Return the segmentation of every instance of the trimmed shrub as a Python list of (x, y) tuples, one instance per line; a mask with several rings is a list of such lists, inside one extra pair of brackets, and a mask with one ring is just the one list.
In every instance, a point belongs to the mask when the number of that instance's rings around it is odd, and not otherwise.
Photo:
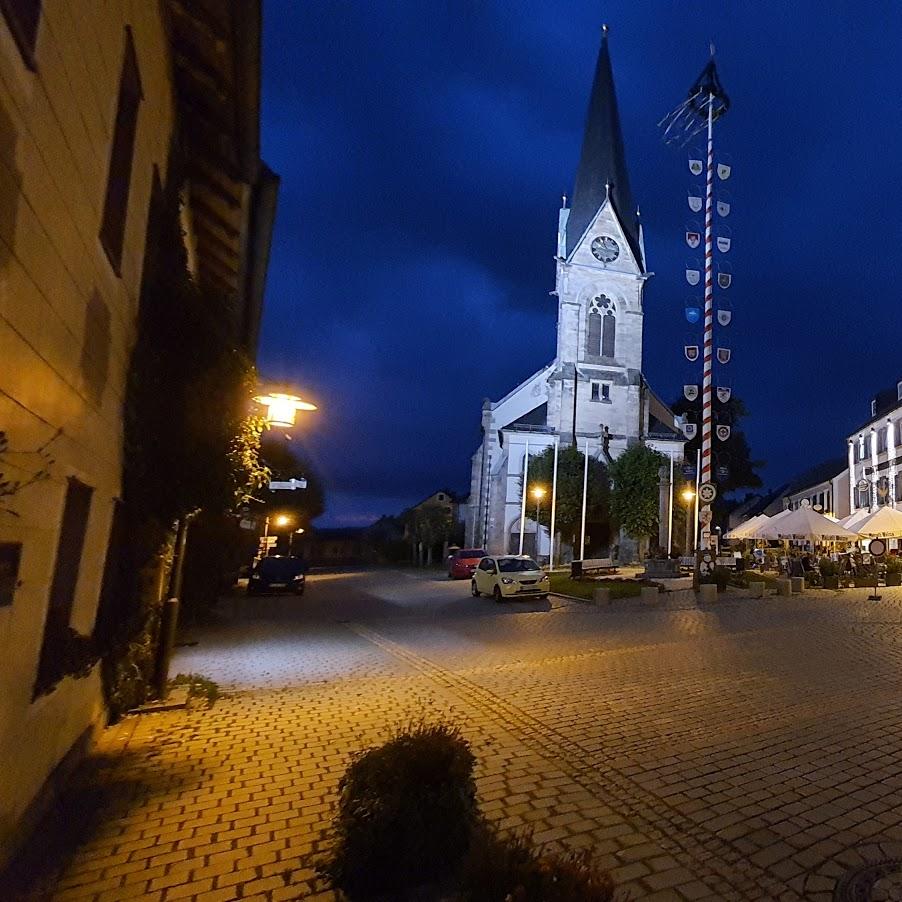
[(534, 849), (530, 834), (498, 835), (488, 824), (481, 824), (475, 833), (461, 872), (462, 898), (468, 902), (572, 902), (614, 902), (618, 897), (610, 874), (595, 865), (588, 850), (558, 854)]
[(351, 899), (402, 898), (404, 891), (428, 883), (440, 882), (458, 867), (469, 846), (477, 815), (473, 769), (475, 761), (469, 745), (456, 727), (418, 723), (402, 731), (380, 747), (357, 754), (340, 782), (338, 810), (333, 827), (335, 843), (329, 858), (317, 866), (320, 873)]

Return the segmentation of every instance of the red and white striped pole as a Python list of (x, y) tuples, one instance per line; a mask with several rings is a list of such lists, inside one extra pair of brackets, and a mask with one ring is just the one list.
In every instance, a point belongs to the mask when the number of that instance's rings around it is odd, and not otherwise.
[[(714, 341), (713, 236), (714, 174), (713, 117), (714, 95), (709, 93), (707, 132), (707, 157), (705, 211), (705, 277), (702, 408), (702, 436), (700, 484), (711, 483), (712, 455), (712, 397)], [(701, 546), (705, 549), (709, 548), (710, 526), (710, 516), (704, 516), (702, 522)], [(710, 514), (710, 503), (704, 503), (702, 509)]]

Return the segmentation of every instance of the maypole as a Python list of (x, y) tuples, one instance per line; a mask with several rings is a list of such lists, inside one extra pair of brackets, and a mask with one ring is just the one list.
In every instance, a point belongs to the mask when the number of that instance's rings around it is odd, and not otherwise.
[[(696, 472), (698, 515), (701, 526), (700, 548), (707, 550), (710, 546), (712, 514), (711, 505), (717, 493), (713, 478), (712, 442), (714, 418), (713, 414), (714, 388), (713, 384), (715, 311), (714, 306), (714, 215), (715, 207), (714, 192), (715, 170), (723, 178), (729, 177), (729, 166), (715, 167), (714, 140), (714, 123), (724, 115), (729, 107), (729, 98), (723, 90), (717, 73), (712, 45), (711, 59), (689, 91), (686, 100), (659, 123), (664, 130), (664, 141), (683, 146), (705, 130), (707, 138), (704, 209), (704, 306), (702, 354), (701, 445), (699, 464)], [(685, 238), (690, 247), (697, 247), (699, 242), (697, 226), (688, 226)], [(700, 276), (697, 266), (687, 266), (686, 277), (690, 285), (697, 285)], [(685, 356), (691, 363), (698, 358), (698, 345), (685, 345)], [(732, 277), (725, 271), (717, 274), (720, 288), (728, 288)], [(698, 395), (698, 385), (684, 385), (685, 396), (691, 401)], [(689, 323), (698, 322), (698, 308), (690, 304), (686, 312)], [(690, 193), (689, 208), (697, 213), (701, 206), (701, 198)], [(718, 250), (725, 253), (730, 247), (729, 237), (717, 237)], [(687, 423), (684, 428), (685, 437), (691, 440), (696, 435), (696, 424)], [(731, 358), (729, 349), (717, 349), (718, 361), (724, 364)], [(718, 322), (727, 326), (731, 316), (727, 308), (718, 313)], [(690, 171), (698, 176), (702, 169), (701, 161), (690, 159)], [(718, 426), (718, 437), (724, 440), (729, 436), (729, 426)], [(730, 395), (729, 388), (718, 388), (718, 398), (726, 402)], [(729, 204), (718, 204), (718, 212), (725, 216), (729, 211)]]

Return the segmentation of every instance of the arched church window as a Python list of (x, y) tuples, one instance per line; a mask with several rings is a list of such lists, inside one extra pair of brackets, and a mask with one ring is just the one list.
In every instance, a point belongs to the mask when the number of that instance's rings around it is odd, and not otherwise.
[(615, 357), (616, 318), (616, 305), (611, 299), (604, 295), (599, 295), (590, 302), (587, 327), (587, 353), (591, 356)]

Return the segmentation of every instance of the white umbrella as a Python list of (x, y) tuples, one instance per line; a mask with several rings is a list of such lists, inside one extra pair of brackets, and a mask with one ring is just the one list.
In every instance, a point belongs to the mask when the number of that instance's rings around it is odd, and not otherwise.
[(747, 537), (760, 539), (765, 538), (775, 538), (776, 536), (770, 534), (774, 525), (779, 523), (784, 518), (792, 512), (791, 509), (785, 509), (770, 517), (762, 515), (762, 520), (756, 525), (747, 531)]
[(752, 537), (751, 533), (758, 527), (770, 519), (764, 514), (759, 514), (733, 528), (724, 537), (728, 539), (746, 539)]
[(854, 530), (863, 536), (872, 537), (902, 537), (902, 511), (887, 506), (883, 506), (855, 522)]
[(866, 508), (860, 508), (848, 516), (840, 520), (840, 524), (849, 529), (851, 529), (859, 522), (870, 515), (870, 511)]
[(766, 538), (830, 540), (853, 540), (858, 538), (857, 534), (808, 507), (804, 507), (778, 515), (764, 529)]

